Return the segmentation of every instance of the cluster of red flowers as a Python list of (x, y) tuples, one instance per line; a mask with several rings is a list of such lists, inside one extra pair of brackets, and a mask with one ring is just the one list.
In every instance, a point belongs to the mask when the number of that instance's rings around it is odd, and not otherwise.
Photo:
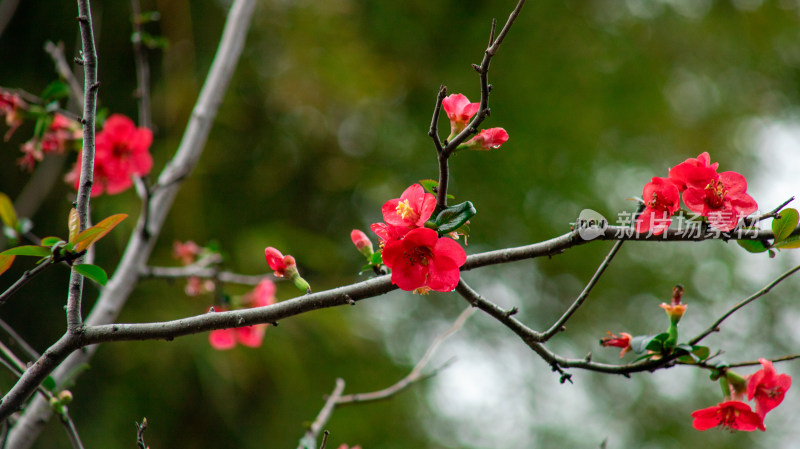
[(672, 215), (679, 209), (679, 195), (682, 193), (684, 203), (690, 211), (706, 218), (711, 225), (722, 232), (726, 232), (735, 228), (740, 219), (756, 211), (758, 207), (756, 201), (746, 193), (747, 184), (745, 178), (740, 174), (732, 171), (717, 173), (718, 162), (711, 164), (709, 154), (705, 151), (696, 158), (690, 158), (670, 169), (667, 178), (655, 177), (643, 187), (643, 198), (646, 208), (636, 221), (636, 229), (637, 233), (651, 232), (655, 235), (660, 235), (669, 227)]
[[(104, 193), (109, 194), (116, 194), (128, 189), (133, 185), (132, 176), (143, 176), (149, 173), (153, 165), (153, 161), (149, 151), (153, 136), (149, 129), (135, 126), (134, 122), (129, 118), (119, 114), (113, 114), (106, 121), (101, 132), (97, 134), (95, 145), (95, 158), (93, 184), (91, 193), (93, 197)], [(77, 162), (66, 178), (67, 183), (72, 183), (78, 191), (82, 159), (82, 155), (79, 155)]]
[[(268, 324), (256, 324), (256, 325), (234, 328), (214, 330), (209, 333), (209, 341), (212, 347), (219, 350), (225, 350), (230, 349), (236, 346), (237, 342), (242, 345), (250, 347), (259, 347), (262, 343)], [(268, 306), (275, 303), (275, 285), (270, 279), (264, 279), (250, 292), (242, 297), (239, 306), (252, 308)], [(226, 309), (222, 307), (218, 307), (215, 311), (225, 311)]]
[(415, 184), (407, 188), (399, 198), (387, 201), (382, 208), (384, 222), (371, 225), (371, 229), (380, 237), (381, 241), (383, 263), (392, 270), (391, 281), (403, 290), (424, 293), (434, 290), (445, 292), (452, 291), (458, 283), (460, 276), (459, 268), (466, 262), (466, 254), (459, 244), (449, 237), (440, 237), (435, 230), (424, 227), (435, 209), (436, 201), (434, 195), (425, 192), (421, 185)]
[(23, 155), (18, 161), (19, 165), (24, 169), (32, 171), (37, 162), (41, 162), (46, 154), (62, 154), (67, 148), (70, 142), (81, 140), (83, 135), (81, 124), (77, 121), (56, 112), (51, 123), (40, 139), (34, 138), (24, 143), (21, 148)]
[(695, 411), (690, 415), (694, 418), (693, 427), (698, 430), (705, 430), (719, 426), (730, 430), (753, 431), (757, 429), (764, 431), (765, 427), (763, 422), (767, 413), (779, 405), (783, 401), (786, 391), (791, 387), (791, 377), (786, 374), (777, 374), (771, 362), (764, 359), (758, 359), (763, 368), (747, 377), (746, 394), (748, 400), (755, 400), (756, 406), (755, 412), (746, 402), (742, 401), (745, 392), (733, 391), (732, 397), (726, 397), (727, 400), (714, 406)]
[[(470, 103), (467, 97), (462, 94), (452, 94), (443, 99), (442, 105), (449, 120), (451, 125), (451, 133), (447, 140), (451, 140), (466, 127), (471, 119), (478, 111), (480, 107), (480, 103)], [(491, 128), (489, 129), (481, 130), (478, 134), (463, 144), (459, 146), (459, 149), (487, 150), (498, 148), (509, 139), (509, 134), (502, 128)]]

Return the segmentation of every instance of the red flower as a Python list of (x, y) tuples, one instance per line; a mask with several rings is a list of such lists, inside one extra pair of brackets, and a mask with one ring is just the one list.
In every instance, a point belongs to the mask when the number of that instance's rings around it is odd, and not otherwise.
[(367, 235), (362, 231), (357, 229), (351, 230), (351, 240), (357, 249), (360, 251), (365, 248), (369, 247), (371, 250), (372, 246), (372, 243)]
[[(96, 135), (95, 153), (94, 182), (91, 195), (96, 196), (103, 193), (116, 194), (132, 187), (132, 176), (143, 176), (150, 172), (153, 162), (149, 150), (152, 140), (152, 133), (149, 129), (136, 127), (132, 120), (120, 114), (114, 114), (107, 119), (101, 132)], [(77, 191), (79, 183), (82, 155), (79, 155), (78, 160), (71, 173), (67, 175), (67, 182), (73, 182)]]
[(623, 332), (620, 333), (620, 336), (617, 336), (609, 332), (606, 333), (610, 336), (601, 338), (601, 345), (605, 347), (617, 347), (622, 348), (620, 355), (621, 359), (627, 352), (631, 350), (630, 342), (632, 337), (630, 334)]
[(383, 263), (392, 270), (391, 279), (393, 283), (403, 290), (410, 291), (425, 287), (433, 290), (445, 292), (453, 290), (457, 284), (460, 276), (459, 267), (465, 264), (466, 258), (465, 250), (452, 239), (445, 237), (440, 238), (434, 230), (426, 228), (417, 228), (408, 232), (402, 240), (387, 241), (383, 253)]
[(407, 227), (422, 227), (430, 217), (436, 205), (436, 200), (434, 195), (426, 192), (420, 184), (413, 184), (404, 191), (400, 198), (387, 201), (382, 207), (382, 211), (385, 223), (392, 226)]
[(283, 277), (286, 275), (286, 271), (289, 267), (296, 266), (296, 262), (293, 256), (289, 255), (284, 256), (280, 251), (272, 247), (267, 247), (265, 250), (265, 258), (270, 268), (274, 271), (274, 275), (278, 277)]
[(669, 226), (671, 221), (671, 217), (679, 207), (679, 194), (678, 189), (669, 179), (658, 177), (653, 177), (650, 182), (645, 185), (643, 191), (643, 197), (646, 207), (636, 220), (636, 233), (644, 233), (652, 230), (653, 235), (661, 235)]
[(739, 173), (728, 171), (719, 174), (716, 178), (712, 179), (703, 187), (694, 187), (687, 183), (687, 188), (683, 193), (683, 201), (690, 210), (709, 219), (709, 223), (720, 231), (727, 232), (734, 228), (741, 218), (757, 210), (758, 206), (755, 200), (746, 193), (747, 184), (745, 178)]
[(709, 181), (717, 176), (717, 171), (718, 163), (710, 164), (710, 158), (709, 153), (705, 152), (694, 158), (688, 158), (682, 163), (670, 169), (669, 174), (669, 178), (681, 192), (686, 190), (687, 186), (701, 187), (706, 185)]
[(466, 148), (474, 150), (482, 150), (486, 151), (498, 148), (509, 139), (508, 133), (502, 128), (491, 128), (482, 130), (465, 144)]
[(183, 265), (189, 265), (195, 262), (202, 249), (199, 245), (192, 241), (183, 242), (175, 241), (173, 244), (173, 252), (172, 254), (173, 258), (180, 260)]
[(467, 97), (462, 94), (452, 94), (443, 99), (442, 105), (451, 123), (451, 134), (449, 140), (459, 132), (464, 129), (471, 118), (476, 114), (480, 107), (480, 103), (470, 103)]
[(41, 144), (42, 150), (46, 153), (54, 152), (61, 153), (66, 149), (67, 142), (73, 140), (82, 138), (82, 129), (80, 123), (56, 112), (48, 129), (43, 135)]
[(749, 376), (747, 387), (747, 394), (749, 401), (755, 398), (756, 404), (756, 411), (762, 418), (771, 410), (778, 406), (783, 400), (786, 392), (791, 387), (791, 377), (786, 374), (777, 374), (771, 362), (763, 358), (759, 360), (763, 368)]
[[(268, 324), (256, 324), (256, 325), (227, 329), (214, 330), (209, 333), (209, 341), (212, 347), (219, 350), (224, 350), (233, 348), (238, 343), (250, 347), (259, 347), (262, 343), (265, 331)], [(275, 285), (271, 280), (265, 279), (258, 284), (253, 290), (242, 298), (242, 302), (250, 307), (261, 307), (270, 305), (275, 303)], [(222, 308), (218, 311), (225, 311)]]
[(764, 431), (765, 429), (762, 418), (759, 415), (752, 411), (749, 405), (740, 401), (730, 400), (711, 407), (694, 411), (691, 415), (694, 419), (693, 424), (694, 428), (701, 431), (719, 426), (730, 430), (753, 431), (757, 429)]
[(384, 245), (388, 241), (402, 239), (413, 228), (409, 227), (392, 226), (384, 223), (375, 223), (370, 225), (370, 229), (381, 239), (381, 245)]

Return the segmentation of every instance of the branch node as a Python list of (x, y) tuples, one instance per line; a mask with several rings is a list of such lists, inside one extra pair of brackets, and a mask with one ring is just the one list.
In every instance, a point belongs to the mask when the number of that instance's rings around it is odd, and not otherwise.
[(507, 318), (514, 315), (518, 313), (519, 311), (518, 307), (514, 306), (516, 307), (513, 307), (509, 310), (504, 313), (505, 317)]
[(480, 65), (476, 64), (472, 64), (472, 67), (477, 73), (482, 74), (483, 74), (483, 70)]

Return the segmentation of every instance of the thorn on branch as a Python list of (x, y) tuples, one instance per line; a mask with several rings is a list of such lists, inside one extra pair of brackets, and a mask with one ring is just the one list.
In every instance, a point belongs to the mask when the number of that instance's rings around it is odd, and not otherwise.
[(569, 382), (570, 384), (574, 384), (571, 378), (572, 378), (572, 374), (568, 373), (562, 373), (559, 382), (561, 383), (559, 384), (564, 384), (565, 382)]
[(472, 68), (477, 72), (480, 74), (483, 74), (483, 69), (479, 66), (481, 65), (476, 64), (472, 64)]
[(590, 363), (592, 360), (592, 354), (590, 351), (585, 357), (584, 359), (586, 363)]
[(76, 17), (77, 21), (84, 23), (87, 23), (88, 21), (88, 17), (84, 15), (80, 15)]
[(79, 57), (75, 57), (73, 60), (75, 64), (82, 66), (84, 63), (83, 59)]
[(100, 81), (97, 81), (90, 86), (90, 90), (95, 90), (99, 89), (100, 83)]
[(516, 307), (513, 307), (509, 310), (504, 313), (504, 316), (507, 318), (514, 315), (518, 313), (519, 311), (518, 307), (514, 306)]
[(356, 301), (352, 299), (349, 295), (345, 294), (344, 297), (345, 303), (351, 305), (351, 306), (356, 305)]

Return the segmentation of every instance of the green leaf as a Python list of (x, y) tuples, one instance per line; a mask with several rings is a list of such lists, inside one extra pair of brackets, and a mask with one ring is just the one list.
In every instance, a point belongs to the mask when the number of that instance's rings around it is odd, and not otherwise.
[(59, 80), (50, 83), (44, 90), (41, 95), (41, 98), (45, 103), (54, 100), (69, 97), (69, 89), (66, 83)]
[(454, 231), (462, 226), (472, 217), (477, 213), (476, 209), (471, 202), (467, 201), (457, 205), (451, 206), (441, 211), (437, 216), (434, 222), (440, 236)]
[(710, 354), (709, 348), (704, 346), (691, 346), (687, 344), (680, 344), (676, 346), (676, 350), (679, 350), (686, 353), (686, 354), (679, 357), (678, 360), (684, 363), (697, 363), (707, 359)]
[(118, 224), (127, 217), (127, 214), (115, 214), (103, 220), (97, 224), (85, 230), (76, 236), (75, 239), (69, 242), (75, 244), (75, 251), (79, 252), (85, 250), (98, 240), (102, 238)]
[(800, 216), (797, 210), (792, 208), (788, 208), (780, 211), (780, 218), (773, 219), (771, 227), (775, 236), (775, 243), (787, 239), (797, 226)]
[(0, 255), (23, 256), (28, 256), (45, 257), (49, 256), (51, 252), (49, 248), (41, 246), (28, 245), (24, 245), (3, 251)]
[(12, 255), (6, 255), (0, 254), (0, 275), (6, 271), (10, 268), (16, 256)]
[(49, 236), (51, 237), (46, 237), (41, 240), (41, 246), (48, 247), (52, 247), (58, 243), (63, 241), (61, 238), (53, 236)]
[(42, 386), (51, 392), (54, 392), (57, 386), (56, 383), (55, 379), (51, 376), (47, 376), (47, 378), (42, 382)]
[(378, 265), (382, 264), (382, 253), (379, 251), (372, 254), (370, 264), (374, 266), (374, 265)]
[[(431, 179), (427, 179), (421, 180), (419, 182), (427, 192), (433, 194), (437, 194), (438, 185), (439, 185), (438, 181)], [(447, 193), (446, 198), (449, 199), (456, 199), (453, 195)]]
[(107, 283), (108, 279), (106, 272), (100, 267), (95, 265), (89, 264), (78, 264), (73, 266), (73, 269), (80, 274), (96, 282), (101, 285), (105, 285)]
[(69, 213), (68, 220), (69, 239), (67, 240), (72, 243), (76, 238), (79, 233), (80, 229), (80, 220), (79, 215), (76, 209), (72, 208)]
[(767, 251), (767, 247), (760, 241), (756, 240), (737, 240), (737, 243), (743, 248), (749, 252), (754, 253), (758, 253), (762, 252)]
[(797, 236), (792, 236), (781, 241), (776, 243), (773, 247), (780, 249), (793, 249), (800, 248), (800, 235), (795, 235)]
[(16, 213), (14, 209), (13, 204), (8, 196), (0, 191), (0, 219), (4, 225), (12, 229), (17, 230), (18, 228), (18, 222)]

